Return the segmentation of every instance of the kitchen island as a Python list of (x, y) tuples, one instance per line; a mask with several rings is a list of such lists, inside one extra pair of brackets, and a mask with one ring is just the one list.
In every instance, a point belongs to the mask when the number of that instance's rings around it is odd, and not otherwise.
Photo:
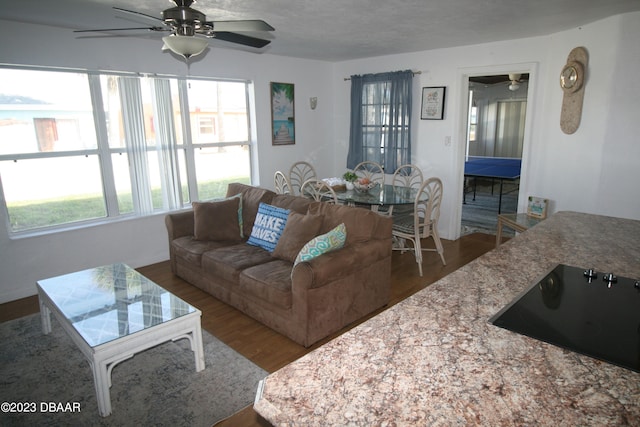
[(619, 276), (640, 279), (640, 221), (569, 212), (559, 212), (529, 230), (323, 346), (268, 376), (261, 385), (253, 408), (273, 425), (336, 426), (411, 425), (640, 425), (640, 373), (591, 358), (491, 325), (489, 319), (558, 264), (614, 272)]

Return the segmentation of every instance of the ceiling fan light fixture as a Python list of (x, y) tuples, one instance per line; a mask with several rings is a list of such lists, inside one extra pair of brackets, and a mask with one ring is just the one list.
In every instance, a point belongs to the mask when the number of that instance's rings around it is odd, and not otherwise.
[(162, 38), (164, 45), (173, 52), (184, 57), (185, 59), (189, 59), (190, 57), (198, 55), (203, 52), (208, 45), (208, 40), (203, 38), (192, 36), (186, 36), (173, 35), (169, 36), (166, 36)]
[(247, 35), (242, 33), (252, 32), (274, 31), (273, 27), (264, 21), (256, 19), (248, 20), (218, 21), (207, 21), (205, 14), (190, 7), (196, 0), (171, 0), (176, 6), (162, 11), (162, 18), (131, 10), (115, 7), (113, 9), (126, 13), (138, 15), (154, 21), (157, 25), (145, 27), (138, 27), (82, 30), (74, 30), (74, 32), (108, 32), (142, 30), (157, 32), (164, 32), (171, 35), (162, 38), (164, 43), (162, 50), (170, 50), (186, 59), (201, 54), (209, 44), (209, 39), (216, 38), (221, 41), (260, 49), (269, 44), (270, 40)]
[(516, 91), (520, 88), (519, 81), (521, 77), (521, 73), (510, 73), (509, 75), (509, 79), (511, 82), (508, 88), (511, 91)]

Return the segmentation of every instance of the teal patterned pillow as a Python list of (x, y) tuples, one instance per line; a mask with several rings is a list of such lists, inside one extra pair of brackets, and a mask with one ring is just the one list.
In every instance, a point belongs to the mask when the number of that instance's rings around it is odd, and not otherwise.
[(301, 262), (308, 261), (325, 253), (342, 248), (344, 246), (346, 239), (346, 228), (344, 222), (327, 233), (316, 237), (307, 243), (299, 252), (294, 263), (294, 266)]

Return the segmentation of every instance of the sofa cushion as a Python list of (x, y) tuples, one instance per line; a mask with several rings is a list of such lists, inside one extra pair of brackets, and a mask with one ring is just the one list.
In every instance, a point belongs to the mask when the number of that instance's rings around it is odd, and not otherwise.
[(192, 202), (194, 217), (194, 238), (197, 240), (212, 241), (239, 241), (243, 238), (242, 233), (240, 220), (242, 216), (242, 212), (241, 194), (222, 200), (206, 202)]
[(206, 274), (221, 278), (237, 285), (240, 272), (249, 267), (273, 261), (270, 253), (259, 247), (242, 243), (236, 245), (223, 247), (206, 252), (202, 257), (202, 268)]
[(290, 309), (292, 304), (291, 275), (292, 266), (290, 262), (282, 260), (272, 260), (272, 262), (258, 265), (246, 269), (240, 274), (239, 281), (239, 290), (242, 294), (252, 296), (255, 298), (284, 309)]
[(346, 245), (369, 240), (374, 236), (380, 221), (389, 219), (369, 210), (355, 207), (325, 203), (321, 203), (310, 206), (309, 213), (324, 215), (324, 219), (321, 233), (326, 233), (341, 223), (344, 223), (347, 231), (347, 236)]
[(304, 245), (319, 234), (323, 221), (323, 215), (302, 214), (295, 212), (290, 212), (286, 225), (280, 238), (274, 250), (272, 255), (277, 258), (289, 261), (293, 263), (296, 257)]
[(172, 250), (176, 257), (184, 260), (191, 264), (193, 264), (199, 268), (201, 265), (201, 259), (203, 254), (209, 251), (223, 247), (235, 245), (235, 243), (220, 241), (200, 241), (193, 238), (193, 236), (183, 236), (173, 240), (171, 243)]
[(316, 202), (313, 200), (305, 197), (295, 196), (288, 194), (276, 194), (270, 203), (271, 205), (281, 207), (293, 211), (304, 214), (308, 212), (310, 206), (321, 202)]
[(243, 235), (246, 237), (250, 235), (253, 227), (253, 225), (260, 203), (270, 203), (273, 198), (276, 194), (270, 190), (251, 186), (240, 183), (232, 183), (228, 184), (227, 197), (242, 193), (242, 206), (243, 204), (242, 219)]
[(329, 232), (314, 238), (304, 245), (298, 254), (294, 262), (294, 266), (301, 262), (308, 261), (321, 255), (341, 248), (344, 246), (347, 236), (346, 229), (344, 224), (340, 224)]
[(247, 242), (248, 244), (258, 246), (270, 252), (273, 252), (284, 229), (290, 212), (289, 210), (281, 208), (264, 203), (260, 203), (251, 234)]

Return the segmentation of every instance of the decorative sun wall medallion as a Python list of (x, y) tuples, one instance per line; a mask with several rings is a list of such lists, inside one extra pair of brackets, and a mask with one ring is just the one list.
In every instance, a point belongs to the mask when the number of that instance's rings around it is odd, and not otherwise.
[(576, 132), (580, 124), (583, 103), (585, 82), (585, 73), (587, 69), (588, 61), (588, 53), (584, 47), (576, 47), (570, 53), (567, 59), (567, 63), (563, 67), (560, 74), (560, 86), (564, 92), (560, 121), (560, 126), (562, 131), (567, 134), (572, 134)]

